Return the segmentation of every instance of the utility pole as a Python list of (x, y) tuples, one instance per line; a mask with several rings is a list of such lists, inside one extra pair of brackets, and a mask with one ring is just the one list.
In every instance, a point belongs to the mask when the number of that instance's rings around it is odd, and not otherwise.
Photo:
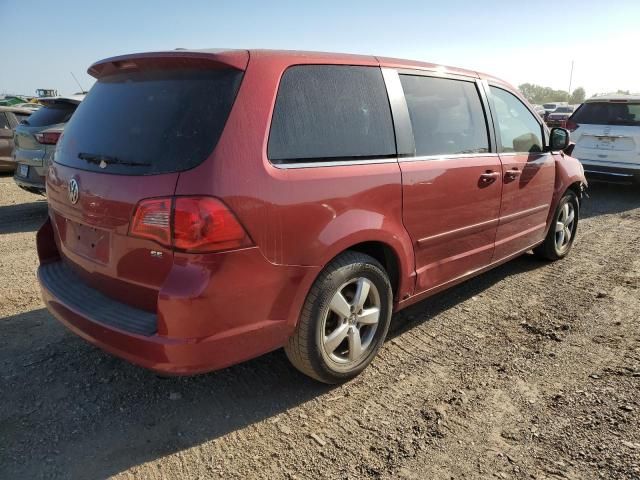
[(573, 72), (574, 66), (574, 60), (571, 61), (571, 66), (569, 82), (568, 97), (567, 101), (569, 102), (570, 100), (571, 95), (572, 79)]

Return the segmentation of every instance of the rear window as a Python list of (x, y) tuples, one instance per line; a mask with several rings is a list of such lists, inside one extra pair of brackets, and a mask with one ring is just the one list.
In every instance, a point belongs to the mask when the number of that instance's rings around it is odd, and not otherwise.
[(640, 103), (620, 103), (600, 102), (584, 103), (572, 116), (573, 121), (578, 124), (617, 125), (640, 126)]
[(31, 115), (26, 113), (16, 113), (13, 115), (15, 115), (18, 122), (21, 123), (25, 120), (29, 118), (30, 118)]
[(217, 69), (144, 71), (124, 73), (101, 78), (92, 88), (66, 127), (56, 155), (56, 162), (76, 168), (117, 174), (144, 175), (175, 172), (190, 169), (202, 163), (214, 149), (220, 137), (234, 101), (242, 78), (242, 72), (237, 69)]
[(543, 104), (543, 108), (546, 109), (554, 109), (556, 108), (556, 104)]
[(572, 108), (568, 107), (558, 107), (555, 111), (554, 113), (570, 113), (574, 110)]
[(362, 159), (376, 157), (394, 156), (396, 152), (391, 112), (381, 71), (375, 67), (317, 65), (292, 66), (285, 71), (281, 80), (273, 115), (268, 147), (268, 157), (274, 163), (292, 163), (305, 161)]
[(65, 102), (44, 106), (33, 112), (25, 122), (28, 126), (37, 127), (41, 127), (59, 124), (68, 122), (77, 108), (76, 104)]

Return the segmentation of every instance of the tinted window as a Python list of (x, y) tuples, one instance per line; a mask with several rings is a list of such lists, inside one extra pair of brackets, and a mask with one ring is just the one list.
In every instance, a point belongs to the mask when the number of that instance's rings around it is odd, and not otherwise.
[(541, 152), (543, 149), (542, 134), (542, 129), (536, 118), (524, 105), (516, 96), (500, 88), (490, 87), (493, 98), (500, 136), (500, 143), (504, 152)]
[(5, 114), (4, 112), (0, 112), (0, 129), (10, 129), (10, 125), (8, 119)]
[(470, 82), (438, 78), (407, 75), (400, 75), (401, 81), (409, 110), (416, 147), (416, 156), (482, 153), (489, 150), (486, 120), (475, 84)]
[(586, 103), (581, 106), (572, 117), (573, 121), (578, 124), (620, 125), (640, 126), (640, 103), (621, 103), (599, 102)]
[(290, 161), (363, 157), (377, 157), (395, 155), (395, 141), (389, 104), (380, 68), (373, 67), (309, 65), (292, 67), (286, 70), (281, 80), (274, 111), (268, 147), (268, 156), (275, 163)]
[(65, 102), (52, 105), (44, 106), (33, 112), (29, 118), (26, 121), (29, 126), (40, 127), (64, 123), (68, 122), (78, 105)]
[[(111, 173), (150, 174), (173, 172), (189, 169), (203, 162), (214, 149), (221, 134), (235, 98), (243, 73), (229, 68), (216, 70), (182, 70), (142, 71), (119, 74), (100, 79), (92, 88), (66, 127), (56, 155), (56, 162), (82, 169)], [(103, 170), (98, 165), (104, 157), (109, 166)]]
[(15, 113), (16, 118), (18, 123), (21, 123), (22, 121), (27, 119), (30, 118), (30, 114), (22, 113)]

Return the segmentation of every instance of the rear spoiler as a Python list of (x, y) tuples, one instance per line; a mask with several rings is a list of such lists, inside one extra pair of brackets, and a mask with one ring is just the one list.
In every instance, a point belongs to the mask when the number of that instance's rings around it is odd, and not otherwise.
[(174, 51), (152, 52), (126, 55), (108, 58), (97, 62), (90, 66), (87, 72), (92, 76), (97, 78), (127, 71), (144, 70), (150, 68), (172, 68), (183, 67), (196, 68), (229, 67), (239, 70), (246, 70), (250, 53), (246, 50), (185, 50), (179, 49)]

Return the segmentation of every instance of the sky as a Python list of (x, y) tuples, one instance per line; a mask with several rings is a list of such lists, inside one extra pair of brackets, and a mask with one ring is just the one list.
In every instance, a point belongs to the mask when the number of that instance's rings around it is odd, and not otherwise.
[(152, 1), (0, 0), (0, 15), (4, 48), (0, 65), (0, 93), (33, 94), (36, 88), (55, 88), (62, 94), (70, 94), (80, 90), (72, 76), (72, 71), (84, 89), (88, 89), (94, 80), (85, 72), (92, 63), (103, 58), (127, 53), (184, 48), (268, 48), (344, 52), (398, 57), (466, 68), (492, 74), (516, 85), (527, 82), (564, 90), (568, 90), (572, 59), (574, 63), (572, 89), (582, 85), (589, 95), (621, 89), (640, 92), (640, 64), (637, 53), (640, 46), (640, 0), (569, 0), (565, 1), (527, 0), (506, 1), (448, 0), (388, 1), (362, 0), (272, 1), (158, 0)]

